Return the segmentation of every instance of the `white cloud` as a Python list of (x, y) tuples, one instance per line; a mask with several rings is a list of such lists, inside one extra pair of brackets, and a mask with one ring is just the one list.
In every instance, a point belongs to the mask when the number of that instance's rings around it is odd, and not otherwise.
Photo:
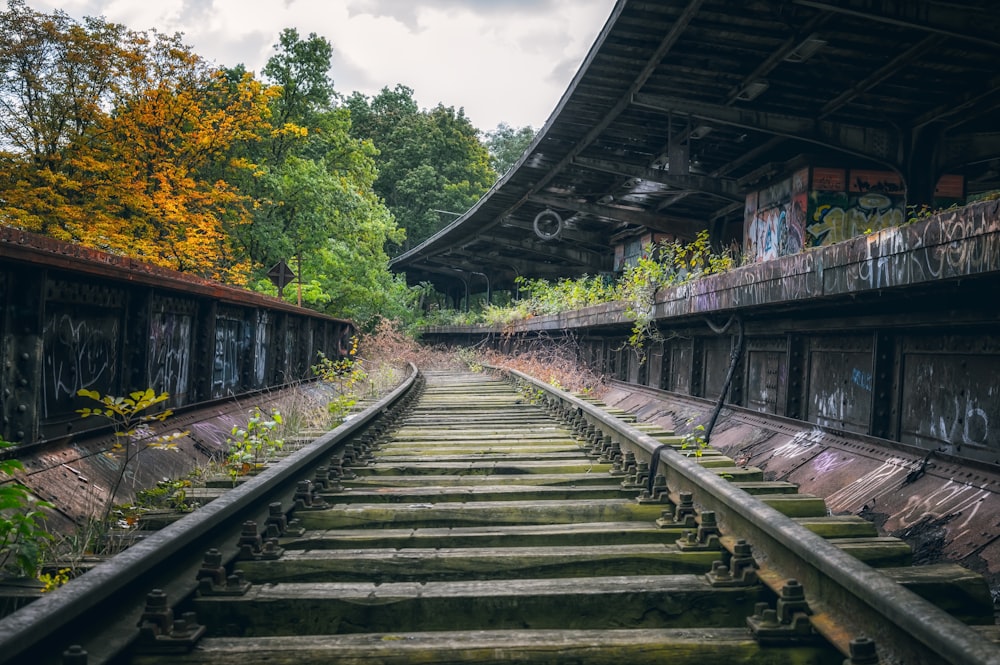
[(503, 120), (514, 126), (530, 125), (539, 129), (555, 106), (610, 13), (615, 0), (344, 0), (28, 0), (29, 6), (47, 13), (58, 7), (76, 18), (99, 15), (137, 30), (153, 28), (166, 33), (183, 32), (185, 42), (206, 59), (227, 67), (241, 62), (259, 74), (283, 28), (295, 27), (303, 37), (313, 32), (330, 40), (334, 50), (331, 74), (337, 90), (347, 95), (356, 90), (370, 96), (401, 83), (412, 88), (419, 105), (428, 108), (439, 104), (464, 108), (473, 125), (488, 131)]

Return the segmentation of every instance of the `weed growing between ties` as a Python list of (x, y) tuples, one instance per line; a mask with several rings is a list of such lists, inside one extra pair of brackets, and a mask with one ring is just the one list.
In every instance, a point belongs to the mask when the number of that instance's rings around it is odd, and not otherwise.
[(227, 440), (228, 447), (225, 465), (234, 485), (239, 477), (254, 473), (274, 457), (277, 452), (281, 450), (284, 444), (284, 439), (278, 436), (279, 427), (283, 424), (283, 418), (279, 410), (273, 408), (267, 417), (256, 405), (249, 413), (247, 423), (243, 426), (235, 425), (231, 431), (231, 435)]

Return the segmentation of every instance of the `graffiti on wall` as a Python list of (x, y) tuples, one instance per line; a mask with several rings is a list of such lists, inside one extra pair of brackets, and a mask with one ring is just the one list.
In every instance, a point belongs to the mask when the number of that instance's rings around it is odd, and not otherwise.
[(837, 513), (844, 512), (855, 512), (864, 504), (871, 501), (873, 497), (879, 497), (887, 491), (897, 491), (910, 471), (909, 461), (903, 458), (892, 457), (882, 462), (879, 466), (858, 477), (851, 483), (829, 495), (826, 500), (830, 510)]
[(807, 211), (806, 246), (813, 247), (831, 244), (893, 226), (898, 226), (905, 222), (905, 192), (899, 175), (893, 172), (879, 171), (828, 169), (814, 168), (813, 173), (813, 185), (810, 193)]
[(789, 178), (760, 191), (749, 194), (746, 201), (744, 220), (744, 236), (746, 243), (746, 250), (756, 261), (767, 260), (801, 251), (804, 245), (804, 227), (807, 201), (808, 169), (803, 169)]
[(990, 418), (1000, 410), (1000, 389), (996, 385), (995, 377), (1000, 370), (1000, 358), (988, 355), (970, 355), (950, 353), (909, 353), (905, 356), (903, 390), (902, 440), (918, 444), (926, 448), (935, 448), (950, 452), (958, 452), (964, 446), (997, 450), (996, 418)]
[(185, 404), (190, 384), (191, 346), (192, 317), (187, 314), (180, 314), (173, 312), (158, 312), (151, 318), (150, 329), (150, 343), (147, 372), (151, 383), (155, 390), (168, 392), (171, 396), (171, 404), (179, 406)]
[(821, 426), (850, 431), (867, 432), (870, 420), (872, 379), (870, 351), (861, 352), (825, 350), (810, 352), (810, 368), (809, 401), (807, 419)]
[(776, 351), (750, 351), (747, 355), (747, 407), (759, 412), (774, 413), (784, 413), (784, 401), (787, 391), (786, 383), (787, 375), (787, 366), (784, 353)]
[(258, 310), (256, 320), (253, 358), (254, 362), (254, 381), (256, 386), (261, 386), (266, 385), (265, 381), (268, 356), (268, 347), (270, 335), (269, 327), (271, 324), (271, 318), (270, 313), (264, 310)]
[(120, 332), (120, 321), (116, 311), (104, 311), (70, 312), (67, 308), (53, 307), (43, 327), (43, 343), (42, 418), (65, 411), (60, 403), (75, 399), (78, 391), (82, 389), (91, 389), (103, 393), (113, 392), (117, 389), (118, 343)]
[(240, 376), (242, 369), (245, 345), (245, 325), (242, 319), (228, 317), (220, 315), (216, 320), (214, 365), (213, 369), (212, 396), (219, 397), (235, 394), (240, 383)]
[[(900, 226), (906, 221), (905, 188), (900, 175), (891, 171), (811, 167), (802, 169), (791, 177), (747, 195), (744, 212), (744, 233), (746, 252), (758, 262), (796, 253), (805, 248), (828, 245), (891, 227)], [(961, 189), (961, 177), (943, 176), (938, 190), (941, 197), (952, 196)]]

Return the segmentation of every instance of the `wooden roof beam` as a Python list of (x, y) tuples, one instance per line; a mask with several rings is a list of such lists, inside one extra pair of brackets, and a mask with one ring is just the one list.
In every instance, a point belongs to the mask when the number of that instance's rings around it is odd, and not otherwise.
[(659, 231), (673, 233), (682, 237), (695, 237), (700, 230), (706, 228), (707, 222), (688, 218), (655, 214), (633, 209), (590, 203), (567, 197), (535, 194), (530, 197), (532, 201), (551, 207), (572, 210), (579, 212), (585, 212), (596, 216), (642, 226)]
[(666, 185), (671, 187), (714, 195), (732, 201), (742, 201), (746, 198), (740, 193), (736, 181), (732, 179), (699, 175), (672, 175), (667, 171), (649, 168), (607, 160), (578, 157), (573, 160), (574, 165), (590, 169), (628, 177), (633, 177)]
[(956, 11), (949, 3), (933, 2), (926, 0), (909, 0), (902, 2), (895, 0), (838, 0), (834, 2), (818, 0), (793, 0), (796, 4), (807, 6), (824, 11), (849, 15), (867, 20), (895, 25), (955, 37), (963, 41), (975, 41), (994, 47), (1000, 46), (997, 36), (1000, 32), (1000, 24), (996, 12), (967, 5), (963, 6), (961, 11)]
[(666, 113), (675, 113), (770, 134), (798, 139), (856, 155), (892, 166), (898, 161), (900, 153), (899, 139), (896, 133), (884, 129), (771, 112), (737, 108), (665, 96), (645, 94), (635, 94), (632, 99), (637, 106)]
[(610, 247), (607, 247), (603, 253), (595, 251), (577, 248), (564, 243), (559, 243), (553, 240), (545, 241), (539, 238), (530, 237), (515, 239), (494, 234), (485, 234), (480, 238), (489, 244), (490, 248), (504, 248), (514, 250), (520, 253), (529, 253), (566, 263), (587, 267), (594, 265), (601, 265), (605, 260), (605, 255), (610, 255)]

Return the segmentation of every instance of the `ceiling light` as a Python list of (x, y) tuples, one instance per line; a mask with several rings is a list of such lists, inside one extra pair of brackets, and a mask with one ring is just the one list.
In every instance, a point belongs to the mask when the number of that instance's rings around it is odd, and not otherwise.
[(743, 101), (751, 101), (768, 89), (769, 83), (764, 80), (759, 80), (748, 83), (736, 96), (737, 99)]
[(806, 61), (827, 44), (827, 41), (819, 38), (814, 34), (809, 36), (784, 57), (785, 62), (801, 63)]

